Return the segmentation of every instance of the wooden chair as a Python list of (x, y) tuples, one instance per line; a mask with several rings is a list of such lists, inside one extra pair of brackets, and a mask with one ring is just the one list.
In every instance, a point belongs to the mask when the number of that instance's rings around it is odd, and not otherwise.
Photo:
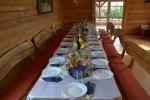
[(141, 36), (144, 36), (144, 34), (150, 32), (150, 24), (149, 23), (145, 23), (140, 25), (140, 30)]
[[(127, 50), (129, 43), (128, 39), (127, 38), (123, 32), (117, 34), (119, 38), (121, 44), (123, 48), (121, 55), (122, 60)], [(130, 69), (132, 69), (133, 65), (134, 65), (134, 61), (135, 61), (133, 57), (132, 58), (132, 54), (131, 56), (130, 54), (131, 58), (129, 63), (130, 64), (126, 66)]]
[(106, 31), (110, 33), (111, 37), (114, 35), (114, 29), (115, 27), (113, 23), (112, 22), (108, 22), (106, 26)]
[(108, 32), (109, 32), (112, 38), (112, 36), (114, 36), (113, 41), (113, 43), (118, 36), (119, 38), (119, 36), (123, 31), (123, 29), (117, 28), (115, 28), (114, 24), (112, 22), (108, 22), (106, 26), (107, 33)]
[(122, 53), (121, 54), (121, 58), (123, 58), (125, 54), (127, 47), (128, 43), (128, 39), (127, 38), (123, 32), (119, 33), (118, 34), (118, 35), (121, 45), (123, 49)]

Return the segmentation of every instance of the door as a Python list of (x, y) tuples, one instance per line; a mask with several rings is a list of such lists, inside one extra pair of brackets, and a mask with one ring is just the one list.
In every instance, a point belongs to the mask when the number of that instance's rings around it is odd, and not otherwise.
[(115, 26), (115, 27), (120, 28), (122, 28), (123, 20), (123, 13), (124, 5), (124, 1), (120, 0), (103, 0), (105, 1), (101, 0), (96, 0), (95, 4), (95, 8), (96, 24), (97, 28), (107, 29), (106, 28), (106, 23), (109, 22), (113, 22)]

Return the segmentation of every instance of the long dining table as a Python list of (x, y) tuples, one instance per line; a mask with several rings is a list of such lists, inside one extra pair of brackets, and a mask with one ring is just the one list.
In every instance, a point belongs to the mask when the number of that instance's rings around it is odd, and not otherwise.
[[(74, 78), (66, 72), (61, 76), (62, 80), (58, 82), (55, 82), (43, 80), (43, 72), (49, 68), (51, 63), (51, 59), (59, 56), (60, 57), (64, 57), (65, 59), (66, 60), (65, 55), (58, 55), (58, 53), (62, 52), (65, 54), (67, 54), (68, 50), (67, 48), (65, 49), (62, 47), (67, 44), (68, 46), (67, 42), (68, 42), (72, 43), (74, 40), (74, 36), (78, 31), (78, 25), (74, 25), (70, 30), (66, 36), (64, 38), (60, 44), (60, 45), (53, 55), (49, 60), (49, 62), (45, 68), (42, 72), (41, 75), (37, 81), (33, 86), (26, 98), (28, 100), (52, 100), (56, 99), (57, 100), (72, 99), (76, 100), (82, 99), (87, 100), (85, 99), (94, 100), (122, 100), (122, 97), (114, 78), (113, 73), (110, 69), (109, 66), (109, 62), (104, 51), (103, 47), (102, 42), (103, 41), (99, 40), (99, 36), (96, 30), (95, 24), (89, 23), (87, 25), (88, 30), (87, 43), (87, 49), (88, 53), (91, 53), (96, 51), (98, 53), (96, 56), (98, 55), (97, 59), (92, 59), (91, 62), (93, 61), (93, 62), (99, 70), (107, 70), (111, 72), (112, 74), (112, 76), (108, 78), (105, 79), (105, 78), (96, 79), (91, 75), (87, 77), (83, 78), (81, 83), (88, 82), (90, 81), (91, 82), (95, 84), (94, 92), (92, 97), (90, 98), (85, 98), (85, 96), (83, 96), (79, 98), (70, 98), (65, 96), (62, 91), (65, 85), (72, 82), (78, 82), (80, 81)], [(60, 64), (59, 67), (62, 67), (63, 65), (64, 64)], [(108, 61), (108, 62), (102, 62), (104, 61)], [(64, 62), (66, 63), (66, 61)]]

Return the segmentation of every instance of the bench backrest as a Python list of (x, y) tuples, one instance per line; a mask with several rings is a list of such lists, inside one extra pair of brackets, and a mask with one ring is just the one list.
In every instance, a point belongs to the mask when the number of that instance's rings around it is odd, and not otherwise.
[(53, 34), (52, 32), (51, 32), (47, 29), (44, 30), (40, 32), (34, 36), (33, 36), (32, 40), (34, 44), (35, 48), (40, 49), (41, 45), (49, 39)]
[(139, 64), (142, 65), (146, 72), (148, 72), (150, 75), (150, 66), (149, 68), (150, 64), (150, 52), (147, 51), (143, 49), (135, 43), (130, 41), (129, 43), (128, 41), (127, 53), (132, 56), (132, 58), (136, 60), (136, 62), (137, 60)]
[(31, 56), (32, 52), (33, 54), (34, 48), (33, 43), (30, 41), (25, 41), (25, 42), (17, 46), (9, 51), (0, 58), (0, 81), (4, 78), (15, 65), (23, 60), (28, 57)]

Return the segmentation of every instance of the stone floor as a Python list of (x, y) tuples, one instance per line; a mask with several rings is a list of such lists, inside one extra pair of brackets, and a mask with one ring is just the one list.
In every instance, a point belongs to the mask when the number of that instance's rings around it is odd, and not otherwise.
[[(138, 81), (149, 95), (150, 95), (150, 75), (143, 69), (141, 65), (137, 64), (139, 63), (135, 61), (134, 66), (133, 64), (132, 72), (134, 76), (135, 76)], [(128, 39), (136, 43), (140, 46), (146, 50), (150, 51), (150, 41), (147, 39), (142, 38), (144, 37), (136, 36), (128, 36)], [(116, 48), (118, 52), (121, 52), (122, 51), (122, 47), (121, 46), (118, 38), (117, 38), (114, 43), (114, 45)], [(128, 65), (131, 58), (130, 57), (128, 54), (125, 54), (125, 58), (124, 56), (123, 60), (126, 65)]]

